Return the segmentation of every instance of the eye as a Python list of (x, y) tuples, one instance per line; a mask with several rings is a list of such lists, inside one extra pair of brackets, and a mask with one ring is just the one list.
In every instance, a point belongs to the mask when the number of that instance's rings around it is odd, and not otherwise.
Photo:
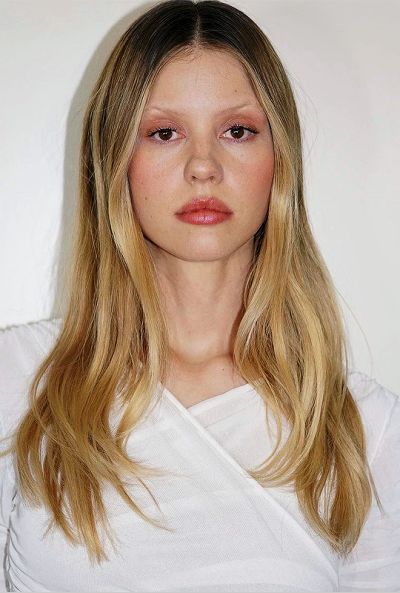
[[(258, 131), (249, 127), (244, 126), (240, 124), (234, 124), (226, 131), (228, 132), (233, 131), (231, 132), (237, 134), (235, 135), (233, 139), (234, 142), (242, 142), (246, 141), (249, 137), (249, 136), (248, 136), (243, 139), (243, 130), (250, 132), (250, 137), (259, 133)], [(238, 136), (237, 133), (238, 133), (240, 134)]]
[[(250, 137), (255, 135), (259, 133), (258, 131), (249, 127), (244, 126), (240, 124), (234, 124), (224, 133), (231, 131), (235, 136), (233, 139), (234, 142), (244, 142), (248, 140), (249, 136), (248, 136), (243, 139), (243, 131), (249, 131)], [(171, 138), (171, 134), (177, 131), (176, 128), (168, 127), (160, 127), (153, 130), (148, 133), (147, 136), (152, 138), (159, 134), (159, 138), (158, 142), (166, 144), (170, 142)]]
[(170, 133), (178, 131), (175, 128), (167, 127), (163, 128), (158, 128), (152, 131), (147, 134), (148, 137), (153, 137), (157, 134), (160, 134), (160, 136), (162, 143), (168, 143)]

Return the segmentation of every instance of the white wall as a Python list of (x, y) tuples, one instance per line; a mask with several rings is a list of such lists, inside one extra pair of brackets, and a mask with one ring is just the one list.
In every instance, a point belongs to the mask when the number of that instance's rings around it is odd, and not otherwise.
[[(304, 1), (232, 0), (232, 4), (249, 14), (266, 32), (288, 70), (297, 98), (304, 129), (304, 149), (308, 211), (314, 233), (337, 287), (352, 349), (352, 366), (370, 374), (390, 389), (400, 393), (400, 366), (397, 360), (400, 338), (398, 254), (400, 250), (399, 147), (400, 140), (399, 105), (400, 2), (396, 0), (308, 0)], [(0, 268), (3, 285), (0, 295), (0, 327), (56, 316), (61, 311), (60, 277), (69, 246), (71, 219), (75, 204), (80, 126), (88, 94), (111, 48), (131, 21), (154, 3), (98, 0), (82, 1), (57, 0), (11, 1), (0, 3), (1, 154), (0, 171), (1, 227), (0, 240)]]

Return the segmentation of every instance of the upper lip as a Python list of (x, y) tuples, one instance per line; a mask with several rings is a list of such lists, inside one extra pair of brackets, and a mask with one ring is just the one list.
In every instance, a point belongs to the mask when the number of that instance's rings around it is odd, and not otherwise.
[(201, 196), (194, 198), (185, 204), (184, 203), (183, 207), (176, 213), (179, 214), (201, 210), (205, 209), (210, 210), (221, 212), (231, 213), (232, 212), (223, 201), (215, 197), (211, 196)]

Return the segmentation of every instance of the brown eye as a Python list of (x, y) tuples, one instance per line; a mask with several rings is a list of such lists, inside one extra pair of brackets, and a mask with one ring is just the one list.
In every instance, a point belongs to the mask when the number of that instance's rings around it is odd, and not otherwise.
[(240, 126), (241, 127), (237, 127), (231, 128), (232, 132), (231, 132), (234, 136), (235, 139), (240, 139), (243, 137), (244, 131), (244, 127)]
[(171, 138), (171, 134), (172, 132), (176, 132), (176, 129), (168, 127), (166, 128), (159, 128), (155, 130), (154, 130), (148, 134), (148, 137), (155, 137), (156, 134), (159, 134), (159, 136), (162, 142), (167, 143)]
[(237, 124), (230, 127), (230, 128), (226, 131), (231, 133), (235, 142), (243, 142), (247, 140), (249, 136), (248, 137), (243, 139), (244, 134), (245, 136), (245, 131), (249, 132), (252, 136), (253, 136), (259, 133), (255, 130), (251, 128), (241, 125)]

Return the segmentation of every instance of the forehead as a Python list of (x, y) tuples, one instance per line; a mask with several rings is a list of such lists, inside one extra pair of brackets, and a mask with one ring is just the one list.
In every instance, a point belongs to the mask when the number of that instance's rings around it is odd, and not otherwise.
[(146, 114), (156, 114), (161, 111), (166, 111), (185, 115), (198, 109), (220, 114), (233, 108), (238, 109), (252, 109), (263, 112), (242, 64), (233, 56), (228, 53), (217, 50), (203, 50), (197, 50), (189, 56), (174, 58), (164, 66), (156, 78), (150, 93), (145, 109)]

